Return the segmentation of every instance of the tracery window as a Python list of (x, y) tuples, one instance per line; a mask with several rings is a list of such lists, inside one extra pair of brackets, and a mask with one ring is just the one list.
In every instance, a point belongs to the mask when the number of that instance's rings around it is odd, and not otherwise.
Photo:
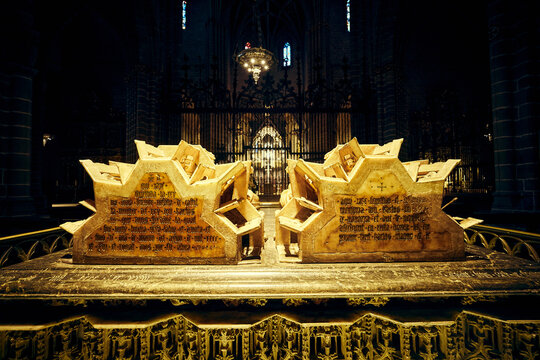
[(187, 26), (187, 1), (185, 0), (183, 1), (182, 2), (182, 29), (185, 30)]
[(283, 66), (287, 67), (291, 66), (292, 62), (291, 47), (289, 42), (286, 42), (283, 48)]
[(253, 148), (259, 150), (270, 148), (281, 148), (283, 145), (283, 141), (281, 136), (277, 130), (273, 127), (267, 125), (260, 129), (257, 133), (253, 140)]
[(352, 0), (346, 0), (346, 19), (347, 31), (350, 32), (351, 30), (351, 12), (350, 1)]

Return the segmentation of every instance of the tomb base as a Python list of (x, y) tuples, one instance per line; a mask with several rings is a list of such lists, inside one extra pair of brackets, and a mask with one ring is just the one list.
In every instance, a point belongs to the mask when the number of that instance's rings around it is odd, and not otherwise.
[(536, 358), (539, 354), (537, 335), (540, 331), (540, 313), (536, 305), (540, 292), (540, 265), (521, 259), (467, 245), (465, 260), (456, 262), (321, 264), (283, 264), (267, 266), (244, 260), (237, 265), (146, 265), (143, 272), (138, 265), (100, 265), (72, 264), (68, 256), (70, 249), (0, 269), (0, 358), (10, 359), (95, 358), (103, 359), (192, 358), (240, 360), (250, 358), (356, 359), (360, 353), (372, 358), (383, 357), (389, 352), (395, 358), (467, 358), (484, 354), (482, 358)]

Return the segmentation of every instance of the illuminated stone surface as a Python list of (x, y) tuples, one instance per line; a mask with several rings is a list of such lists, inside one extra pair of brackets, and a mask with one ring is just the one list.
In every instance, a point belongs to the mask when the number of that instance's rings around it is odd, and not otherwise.
[[(262, 244), (262, 216), (247, 199), (248, 182), (252, 167), (249, 161), (215, 165), (213, 155), (201, 147), (189, 145), (183, 141), (177, 146), (163, 146), (155, 147), (136, 141), (140, 159), (134, 165), (114, 162), (107, 165), (86, 160), (80, 161), (94, 181), (95, 205), (86, 203), (87, 207), (95, 209), (96, 214), (84, 221), (64, 224), (63, 228), (74, 234), (74, 246), (73, 257), (75, 263), (191, 263), (195, 264), (220, 263), (237, 263), (241, 258), (241, 253), (258, 255)], [(250, 237), (250, 243), (242, 243), (242, 236)]]
[(287, 204), (276, 214), (277, 242), (284, 251), (284, 260), (296, 254), (302, 262), (394, 261), (425, 261), (462, 259), (464, 254), (463, 229), (441, 210), (444, 181), (459, 160), (449, 160), (444, 163), (429, 164), (425, 161), (401, 163), (397, 156), (403, 139), (396, 140), (383, 146), (373, 145), (359, 145), (355, 138), (348, 143), (337, 147), (326, 155), (324, 164), (309, 163), (302, 160), (288, 160), (288, 169), (292, 192), (281, 197)]
[(265, 266), (249, 262), (236, 266), (218, 265), (206, 266), (146, 265), (143, 270), (137, 265), (111, 265), (97, 266), (83, 264), (75, 266), (62, 257), (71, 251), (66, 250), (0, 269), (0, 299), (160, 299), (206, 300), (217, 299), (306, 299), (329, 298), (384, 297), (397, 298), (406, 297), (440, 297), (534, 295), (540, 294), (540, 265), (526, 260), (474, 246), (467, 246), (467, 255), (463, 261), (448, 262), (386, 263), (358, 263), (316, 264), (282, 263), (277, 266)]

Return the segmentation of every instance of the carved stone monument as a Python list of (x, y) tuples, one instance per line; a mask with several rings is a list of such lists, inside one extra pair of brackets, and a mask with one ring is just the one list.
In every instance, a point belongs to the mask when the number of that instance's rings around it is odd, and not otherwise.
[(288, 160), (288, 172), (291, 186), (281, 198), (284, 207), (276, 213), (276, 241), (282, 253), (282, 259), (292, 258), (297, 255), (301, 262), (412, 261), (456, 260), (464, 257), (463, 228), (441, 210), (444, 181), (459, 160), (450, 160), (440, 163), (430, 164), (425, 160), (403, 163), (397, 158), (403, 139), (395, 140), (383, 146), (375, 145), (360, 145), (355, 138), (327, 153), (323, 164), (313, 163), (302, 160)]
[(136, 141), (139, 158), (135, 165), (111, 161), (108, 165), (85, 160), (80, 161), (94, 182), (95, 204), (83, 203), (97, 213), (86, 220), (63, 224), (63, 228), (74, 234), (73, 262), (77, 263), (172, 264), (236, 264), (244, 253), (259, 255), (263, 242), (263, 231), (262, 216), (248, 200), (248, 181), (252, 170), (250, 160), (220, 165), (214, 165), (214, 156), (199, 145), (191, 145), (183, 141), (177, 146), (151, 146), (142, 141)]

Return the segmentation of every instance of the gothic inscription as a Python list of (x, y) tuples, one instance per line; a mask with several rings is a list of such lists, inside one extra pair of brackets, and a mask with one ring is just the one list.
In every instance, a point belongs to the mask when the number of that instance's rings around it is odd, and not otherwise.
[(143, 177), (130, 197), (109, 197), (108, 202), (110, 213), (108, 221), (96, 231), (91, 234), (87, 240), (87, 254), (93, 256), (103, 255), (125, 257), (137, 256), (180, 257), (224, 257), (224, 239), (208, 224), (200, 218), (204, 199), (195, 197), (181, 197), (175, 190), (174, 186), (165, 173), (147, 173)]
[(334, 247), (334, 251), (343, 252), (368, 251), (388, 251), (421, 250), (423, 242), (429, 239), (431, 231), (429, 203), (428, 198), (401, 194), (381, 196), (338, 196), (336, 200), (337, 219), (339, 219), (338, 231), (333, 237), (333, 241), (327, 244)]

